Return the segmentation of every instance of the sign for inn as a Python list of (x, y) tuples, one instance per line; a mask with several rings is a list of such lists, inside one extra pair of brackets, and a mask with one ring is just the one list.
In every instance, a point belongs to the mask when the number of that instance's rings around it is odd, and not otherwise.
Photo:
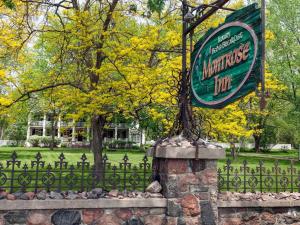
[(226, 18), (225, 23), (221, 24), (218, 28), (212, 29), (201, 38), (195, 46), (192, 56), (191, 72), (192, 100), (192, 104), (196, 106), (212, 108), (221, 108), (231, 103), (255, 90), (261, 78), (260, 68), (261, 64), (261, 14), (256, 5), (250, 5), (231, 14)]

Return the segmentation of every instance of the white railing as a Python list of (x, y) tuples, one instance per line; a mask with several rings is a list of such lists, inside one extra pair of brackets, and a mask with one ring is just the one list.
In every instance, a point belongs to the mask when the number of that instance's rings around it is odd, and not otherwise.
[(127, 138), (119, 138), (117, 139), (113, 138), (109, 138), (105, 137), (104, 140), (104, 142), (108, 143), (112, 143), (116, 141), (122, 141), (126, 142), (130, 140)]
[[(111, 123), (106, 127), (109, 129), (116, 129), (114, 128), (123, 129), (128, 129), (132, 128), (131, 124), (123, 123), (113, 124), (115, 123)], [(44, 121), (31, 121), (30, 124), (30, 126), (34, 126), (43, 127), (43, 125)], [(69, 122), (61, 121), (60, 124), (61, 127), (73, 127), (74, 123), (73, 122)], [(86, 122), (75, 122), (75, 127), (87, 127), (88, 125), (88, 123)], [(46, 121), (46, 126), (50, 126), (51, 125), (51, 121)]]

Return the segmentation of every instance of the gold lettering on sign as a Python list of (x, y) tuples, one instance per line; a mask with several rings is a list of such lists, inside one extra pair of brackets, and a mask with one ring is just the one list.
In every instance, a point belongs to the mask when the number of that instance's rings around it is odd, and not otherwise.
[(218, 57), (212, 61), (210, 57), (207, 64), (205, 60), (203, 63), (203, 69), (202, 80), (208, 79), (209, 78), (221, 72), (226, 69), (230, 68), (235, 65), (247, 60), (249, 55), (248, 54), (250, 50), (250, 44), (248, 41), (246, 44), (242, 44), (237, 48), (230, 52)]
[(220, 79), (218, 75), (214, 77), (215, 83), (214, 96), (216, 96), (231, 89), (231, 78), (228, 76), (221, 78)]

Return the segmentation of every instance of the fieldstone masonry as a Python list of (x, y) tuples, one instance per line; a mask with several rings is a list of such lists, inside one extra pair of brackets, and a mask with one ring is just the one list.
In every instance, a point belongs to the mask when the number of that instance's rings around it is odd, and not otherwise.
[(63, 209), (57, 210), (21, 210), (5, 212), (5, 211), (0, 212), (0, 225), (162, 225), (166, 224), (165, 213), (165, 209), (161, 208), (152, 209), (148, 208), (132, 208), (130, 209), (79, 209), (73, 210)]
[(164, 140), (156, 149), (155, 154), (157, 158), (157, 166), (160, 182), (163, 188), (163, 194), (167, 201), (167, 225), (216, 225), (218, 217), (217, 198), (217, 159), (224, 158), (225, 154), (224, 150), (213, 146), (199, 145), (198, 149), (188, 141), (184, 139), (175, 138)]
[[(300, 207), (282, 207), (274, 202), (270, 202), (269, 207), (246, 207), (248, 206), (234, 208), (232, 207), (219, 207), (219, 225), (300, 225)], [(256, 205), (259, 206), (259, 204)]]

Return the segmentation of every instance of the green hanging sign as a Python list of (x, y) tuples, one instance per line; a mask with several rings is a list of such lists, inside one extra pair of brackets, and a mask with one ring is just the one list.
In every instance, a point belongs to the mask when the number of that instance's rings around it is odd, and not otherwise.
[(215, 29), (211, 30), (203, 37), (199, 41), (195, 46), (195, 49), (192, 54), (191, 86), (192, 88), (192, 104), (196, 106), (212, 108), (221, 108), (231, 103), (255, 90), (260, 80), (260, 71), (261, 61), (260, 63), (261, 52), (260, 48), (261, 42), (261, 23), (260, 10), (256, 8), (256, 3), (240, 10), (236, 11), (227, 17), (224, 24)]

